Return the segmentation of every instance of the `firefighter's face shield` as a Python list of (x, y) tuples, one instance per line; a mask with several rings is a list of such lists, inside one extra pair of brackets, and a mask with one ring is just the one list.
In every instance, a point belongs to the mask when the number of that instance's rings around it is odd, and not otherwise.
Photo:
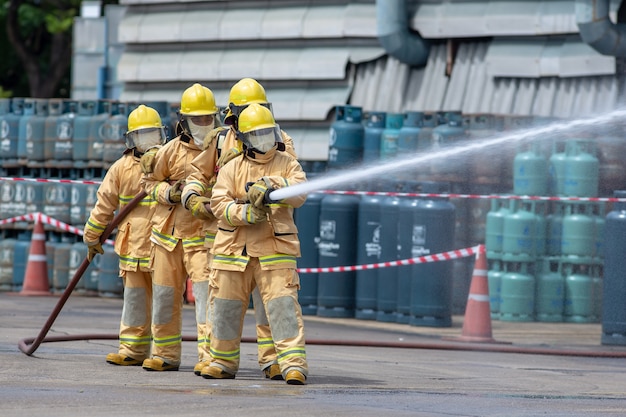
[(270, 150), (278, 143), (282, 143), (282, 137), (280, 128), (277, 124), (275, 127), (268, 127), (259, 129), (244, 133), (238, 132), (237, 136), (247, 147), (261, 153), (264, 153)]
[(162, 145), (166, 142), (166, 135), (164, 127), (156, 127), (152, 128), (144, 128), (125, 133), (125, 142), (128, 149), (136, 148), (139, 152), (144, 153), (151, 148)]

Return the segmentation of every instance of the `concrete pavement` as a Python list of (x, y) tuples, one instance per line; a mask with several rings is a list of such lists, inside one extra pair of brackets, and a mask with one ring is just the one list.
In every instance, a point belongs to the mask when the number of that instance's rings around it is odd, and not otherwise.
[[(235, 380), (215, 381), (195, 376), (192, 370), (195, 363), (195, 342), (183, 342), (183, 363), (180, 372), (149, 373), (138, 367), (125, 368), (105, 364), (104, 356), (117, 350), (117, 341), (93, 339), (43, 343), (32, 356), (26, 356), (17, 347), (19, 340), (36, 337), (58, 301), (58, 297), (30, 297), (0, 292), (0, 416), (107, 416), (122, 415), (256, 416), (479, 416), (626, 416), (626, 346), (600, 346), (600, 324), (492, 322), (494, 338), (507, 344), (461, 344), (443, 339), (461, 335), (462, 317), (455, 316), (452, 328), (430, 328), (347, 319), (333, 319), (305, 316), (310, 377), (308, 385), (301, 387), (263, 379), (256, 362), (256, 344), (247, 342), (242, 345), (241, 369)], [(119, 299), (84, 297), (71, 295), (47, 336), (116, 335), (123, 302)], [(193, 306), (184, 306), (184, 335), (195, 336)], [(243, 336), (250, 340), (254, 335), (254, 319), (248, 314)]]

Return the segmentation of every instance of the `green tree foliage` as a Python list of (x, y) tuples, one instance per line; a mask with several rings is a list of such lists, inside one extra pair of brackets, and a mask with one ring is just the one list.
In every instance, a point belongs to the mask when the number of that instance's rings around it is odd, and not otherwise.
[(0, 36), (0, 42), (8, 47), (3, 47), (0, 53), (0, 92), (9, 92), (14, 96), (26, 96), (42, 98), (59, 97), (69, 97), (70, 87), (70, 70), (72, 54), (72, 30), (74, 19), (80, 11), (80, 0), (0, 0), (0, 22), (4, 23), (6, 30)]

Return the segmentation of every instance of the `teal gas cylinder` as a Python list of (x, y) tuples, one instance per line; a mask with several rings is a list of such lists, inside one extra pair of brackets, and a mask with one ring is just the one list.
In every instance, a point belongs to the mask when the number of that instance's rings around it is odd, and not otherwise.
[(57, 118), (56, 133), (56, 137), (57, 139), (54, 145), (53, 158), (61, 164), (71, 164), (72, 158), (73, 160), (74, 123), (77, 116), (78, 101), (72, 100), (66, 100), (64, 103), (64, 112)]
[[(432, 143), (431, 150), (432, 154), (436, 154), (441, 151), (456, 145), (468, 136), (464, 124), (464, 119), (460, 111), (446, 112), (446, 117), (447, 123), (439, 125), (432, 130)], [(464, 160), (447, 158), (436, 158), (431, 161), (431, 170), (432, 174), (442, 176), (453, 176), (454, 180), (466, 177), (466, 172), (467, 165)]]
[(97, 287), (97, 292), (100, 297), (118, 298), (122, 298), (124, 289), (122, 279), (119, 275), (119, 256), (114, 251), (112, 245), (103, 245), (104, 252), (101, 256), (99, 263), (99, 269)]
[[(400, 204), (405, 197), (401, 198), (393, 195), (389, 195), (382, 198), (380, 205), (380, 247), (381, 251), (380, 256), (380, 262), (393, 262), (399, 260), (399, 231), (398, 216)], [(376, 320), (382, 322), (397, 322), (396, 312), (397, 308), (399, 267), (385, 267), (377, 269), (377, 293)], [(402, 183), (389, 181), (384, 188), (389, 192), (401, 192), (403, 187)]]
[(90, 213), (96, 202), (97, 198), (97, 192), (99, 185), (95, 184), (81, 184), (73, 183), (71, 186), (71, 194), (70, 199), (71, 203), (70, 214), (70, 224), (78, 226), (84, 226), (89, 217)]
[(44, 144), (43, 149), (44, 159), (49, 161), (54, 159), (54, 149), (57, 138), (57, 128), (58, 118), (63, 114), (64, 108), (64, 100), (62, 99), (53, 98), (48, 100), (48, 114), (44, 123), (44, 138), (43, 140)]
[(363, 152), (364, 128), (362, 124), (362, 108), (354, 106), (337, 106), (335, 109), (335, 119), (330, 128), (328, 167), (330, 169), (341, 169), (351, 165), (362, 162)]
[(491, 200), (491, 206), (490, 211), (486, 214), (485, 227), (485, 245), (488, 259), (501, 259), (502, 255), (503, 234), (505, 217), (509, 214), (509, 201), (504, 199), (499, 199), (495, 198)]
[[(101, 256), (98, 255), (92, 260), (80, 279), (75, 288), (77, 292), (83, 295), (89, 295), (93, 296), (97, 295), (98, 285), (99, 264)], [(70, 280), (74, 277), (78, 269), (87, 256), (88, 252), (87, 246), (81, 241), (74, 242), (70, 250), (69, 274)]]
[(564, 261), (563, 268), (565, 276), (564, 322), (589, 323), (595, 321), (594, 312), (594, 296), (593, 292), (594, 288), (589, 265), (567, 263)]
[(623, 276), (626, 269), (626, 223), (626, 190), (614, 191), (614, 197), (625, 200), (615, 202), (611, 211), (606, 214), (603, 245), (604, 249), (602, 299), (602, 312), (601, 316), (602, 330), (601, 343), (605, 345), (626, 345), (626, 310), (624, 300), (626, 300), (626, 281)]
[(433, 113), (423, 113), (420, 131), (418, 135), (418, 142), (417, 147), (419, 151), (431, 149), (432, 144), (432, 132), (434, 128), (438, 126), (438, 122), (437, 115)]
[(14, 245), (13, 262), (14, 260), (13, 269), (12, 291), (17, 292), (21, 291), (28, 261), (28, 257), (30, 250), (32, 232), (28, 230), (19, 232)]
[(518, 195), (539, 196), (547, 195), (548, 191), (548, 162), (545, 156), (541, 152), (539, 142), (533, 142), (528, 145), (517, 153), (514, 159), (513, 170), (513, 176), (514, 194)]
[(536, 227), (537, 218), (534, 212), (534, 202), (515, 199), (509, 200), (509, 213), (504, 217), (503, 226), (502, 260), (507, 261), (529, 262), (534, 260), (535, 256), (536, 235), (537, 225)]
[(423, 121), (424, 113), (422, 112), (410, 111), (405, 113), (403, 122), (399, 133), (397, 145), (397, 151), (400, 156), (405, 156), (414, 154), (418, 149), (419, 135)]
[(363, 156), (363, 162), (377, 162), (380, 158), (380, 150), (381, 136), (385, 126), (386, 112), (370, 112), (367, 117), (364, 129)]
[(10, 109), (9, 113), (5, 114), (0, 121), (0, 142), (1, 158), (8, 163), (17, 163), (17, 151), (19, 139), (19, 130), (20, 120), (23, 115), (24, 103), (25, 98), (12, 98), (10, 104)]
[(23, 105), (23, 113), (19, 120), (19, 125), (17, 149), (17, 158), (25, 162), (27, 159), (27, 144), (30, 140), (32, 144), (33, 126), (31, 121), (35, 116), (37, 108), (36, 105), (36, 99), (32, 98), (25, 98)]
[(544, 257), (537, 262), (536, 287), (535, 304), (535, 316), (537, 321), (544, 322), (563, 322), (565, 290), (565, 280), (563, 274), (561, 260), (557, 257), (550, 258)]
[(565, 142), (555, 140), (552, 145), (552, 153), (549, 159), (549, 191), (552, 195), (559, 196), (565, 195), (565, 179), (566, 161)]
[(44, 148), (45, 124), (48, 114), (48, 99), (35, 99), (35, 113), (29, 122), (31, 134), (28, 135), (26, 145), (26, 157), (29, 162), (41, 162), (45, 161)]
[[(44, 195), (45, 185), (46, 184), (42, 183), (29, 182), (25, 184), (24, 196), (24, 200), (26, 213), (43, 212), (44, 200)], [(16, 192), (16, 197), (23, 193), (19, 192)], [(15, 187), (19, 190), (19, 185)]]
[(531, 272), (531, 262), (505, 262), (505, 272), (501, 279), (500, 321), (514, 321), (525, 322), (534, 320), (535, 298), (535, 278)]
[[(417, 326), (449, 327), (452, 323), (452, 277), (453, 263), (448, 261), (411, 265), (410, 305), (410, 325)], [(455, 206), (446, 198), (424, 198), (419, 200), (417, 207), (412, 213), (410, 224), (402, 222), (403, 211), (401, 206), (399, 223), (410, 232), (411, 239), (410, 244), (411, 257), (440, 253), (452, 250), (454, 246), (455, 222)], [(441, 183), (423, 183), (422, 188), (423, 193), (441, 194), (449, 191), (449, 184)], [(402, 239), (403, 234), (400, 233), (401, 251), (404, 251), (405, 244)]]
[(66, 238), (57, 244), (54, 253), (54, 265), (52, 277), (52, 291), (55, 293), (63, 293), (67, 287), (69, 281), (72, 277), (69, 275), (70, 267), (70, 253), (74, 239), (70, 239)]
[[(503, 167), (505, 159), (499, 153), (495, 158), (493, 152), (475, 152), (470, 159), (469, 174), (473, 183), (491, 184), (500, 182), (504, 176)], [(497, 133), (503, 131), (503, 117), (499, 117), (491, 114), (474, 114), (468, 116), (468, 128), (467, 132), (468, 140), (475, 141), (486, 140), (495, 138)]]
[(502, 263), (502, 261), (498, 259), (489, 260), (489, 267), (487, 275), (489, 291), (490, 311), (491, 319), (499, 319), (501, 296), (501, 281), (504, 274)]
[(387, 113), (386, 117), (385, 128), (381, 134), (380, 151), (380, 160), (386, 160), (393, 159), (397, 155), (399, 134), (404, 120), (404, 115), (400, 113)]
[(535, 243), (535, 256), (538, 258), (543, 256), (547, 254), (547, 233), (548, 228), (547, 223), (548, 203), (545, 201), (534, 201), (535, 206), (534, 211), (536, 218)]
[(12, 237), (6, 237), (9, 236), (6, 231), (0, 241), (0, 291), (11, 291), (13, 284), (14, 254), (16, 239)]
[[(403, 197), (400, 201), (398, 212), (397, 226), (398, 228), (398, 259), (408, 259), (414, 257), (413, 252), (413, 235), (416, 233), (423, 233), (421, 230), (413, 231), (414, 212), (417, 212), (420, 200), (414, 197)], [(411, 289), (413, 277), (413, 270), (411, 265), (397, 266), (396, 323), (409, 324), (411, 320)], [(418, 183), (412, 182), (405, 182), (403, 192), (416, 193), (421, 191), (421, 187)]]
[(93, 164), (101, 163), (103, 159), (104, 143), (107, 138), (106, 123), (111, 116), (111, 112), (112, 102), (109, 100), (98, 100), (96, 114), (92, 116), (89, 127), (89, 133), (87, 159)]
[(596, 203), (589, 203), (588, 208), (591, 215), (594, 221), (594, 226), (595, 248), (593, 256), (598, 259), (596, 260), (601, 263), (604, 256), (604, 236), (606, 223), (605, 219), (606, 213), (606, 207), (604, 202), (598, 202)]
[(550, 212), (546, 217), (547, 227), (546, 254), (549, 256), (560, 256), (561, 254), (562, 235), (563, 227), (563, 217), (565, 213), (565, 204), (559, 200), (552, 203), (552, 207)]
[(599, 171), (599, 163), (598, 159), (595, 155), (595, 147), (593, 142), (584, 140), (570, 140), (566, 144), (563, 192), (565, 196), (592, 197), (597, 197), (598, 193)]
[[(380, 262), (381, 248), (380, 242), (381, 224), (381, 213), (380, 206), (383, 197), (376, 195), (363, 195), (360, 200), (358, 211), (357, 260), (357, 265), (374, 264)], [(376, 320), (377, 298), (377, 289), (378, 273), (377, 269), (364, 269), (356, 272), (355, 299), (355, 318), (365, 320)], [(368, 191), (378, 191), (376, 184), (370, 184)]]
[[(325, 195), (322, 193), (312, 193), (307, 196), (305, 203), (294, 211), (296, 224), (300, 241), (301, 255), (297, 262), (298, 268), (315, 268), (319, 267), (319, 251), (320, 211), (321, 202)], [(298, 299), (304, 315), (317, 315), (317, 310), (318, 282), (319, 277), (319, 273), (300, 273), (300, 289), (298, 295)]]
[(73, 158), (75, 167), (80, 168), (86, 168), (89, 155), (90, 137), (90, 131), (91, 123), (97, 109), (97, 102), (93, 100), (84, 100), (78, 102), (78, 108), (77, 113), (74, 119), (73, 140)]
[(62, 183), (50, 182), (48, 183), (44, 183), (44, 192), (43, 213), (57, 220), (70, 224), (71, 220), (71, 209), (72, 183)]
[[(357, 246), (355, 242), (358, 228), (358, 209), (360, 200), (359, 196), (345, 195), (335, 195), (329, 194), (322, 199), (320, 209), (320, 228), (319, 257), (320, 267), (351, 266), (356, 264)], [(317, 315), (325, 317), (354, 317), (355, 301), (355, 283), (356, 273), (352, 271), (319, 274), (318, 282), (318, 306)]]
[(105, 131), (105, 137), (103, 145), (103, 162), (110, 163), (114, 162), (121, 157), (126, 149), (125, 136), (124, 136), (127, 130), (129, 112), (127, 111), (128, 107), (126, 103), (118, 102), (112, 102), (111, 115), (105, 123), (104, 129)]
[(564, 201), (565, 209), (562, 225), (561, 244), (561, 254), (563, 257), (579, 263), (590, 263), (595, 251), (596, 243), (595, 226), (595, 222), (589, 211), (589, 203), (572, 202)]

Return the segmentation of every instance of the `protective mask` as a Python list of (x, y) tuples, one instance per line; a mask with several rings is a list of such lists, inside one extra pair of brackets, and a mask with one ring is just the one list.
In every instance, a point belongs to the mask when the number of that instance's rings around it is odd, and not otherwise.
[(263, 153), (267, 152), (274, 147), (276, 141), (276, 137), (274, 131), (261, 135), (256, 135), (251, 138), (254, 144), (254, 148)]
[(193, 138), (193, 140), (197, 147), (202, 148), (203, 142), (205, 137), (214, 127), (215, 123), (214, 121), (208, 125), (202, 125), (194, 124), (188, 117), (187, 123), (190, 133)]
[(144, 153), (151, 148), (161, 145), (165, 142), (164, 133), (162, 129), (155, 128), (153, 129), (143, 129), (128, 133), (126, 138), (127, 146), (130, 148), (135, 147), (139, 152)]

